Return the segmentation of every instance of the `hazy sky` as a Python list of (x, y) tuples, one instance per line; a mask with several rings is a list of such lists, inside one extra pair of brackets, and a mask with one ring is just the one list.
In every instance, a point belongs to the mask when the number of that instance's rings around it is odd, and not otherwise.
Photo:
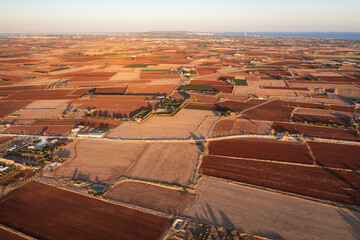
[(193, 31), (274, 31), (351, 31), (360, 32), (360, 0), (303, 0), (299, 1), (289, 0), (163, 0), (34, 0), (0, 0), (0, 33), (31, 33), (54, 32), (127, 32), (169, 30), (176, 31), (180, 30)]

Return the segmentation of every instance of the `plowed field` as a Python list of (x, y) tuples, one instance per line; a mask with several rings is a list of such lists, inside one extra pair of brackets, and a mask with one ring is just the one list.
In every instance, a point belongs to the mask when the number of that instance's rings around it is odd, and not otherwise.
[(299, 166), (268, 162), (261, 162), (252, 160), (236, 159), (223, 157), (205, 156), (201, 168), (203, 174), (229, 179), (246, 183), (275, 189), (314, 197), (338, 202), (351, 204), (360, 206), (360, 176), (356, 173), (345, 171), (324, 169), (319, 167), (309, 166)]
[(164, 218), (142, 212), (81, 195), (36, 182), (31, 182), (26, 185), (13, 191), (7, 196), (3, 197), (0, 202), (0, 222), (5, 225), (31, 236), (40, 239), (145, 239), (159, 239), (163, 233), (169, 226), (169, 220)]

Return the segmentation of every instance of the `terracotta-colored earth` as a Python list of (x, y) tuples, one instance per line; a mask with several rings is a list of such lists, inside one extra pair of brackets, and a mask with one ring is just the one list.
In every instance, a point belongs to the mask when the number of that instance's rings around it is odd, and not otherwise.
[(235, 157), (239, 157), (253, 159), (259, 159), (276, 161), (309, 164), (313, 164), (309, 151), (305, 144), (298, 142), (282, 141), (274, 139), (240, 138), (232, 139), (210, 141), (208, 145), (209, 154), (213, 155)]
[(159, 239), (170, 224), (168, 219), (135, 210), (78, 194), (33, 181), (13, 191), (0, 199), (0, 222), (4, 225), (24, 233), (35, 238), (42, 239), (131, 239)]
[(358, 190), (360, 187), (360, 177), (357, 173), (353, 172), (338, 170), (324, 169), (319, 167), (309, 166), (300, 166), (269, 162), (265, 162), (253, 160), (237, 159), (224, 157), (206, 156), (203, 160), (201, 168), (201, 173), (222, 178), (230, 179), (246, 183), (275, 189), (309, 196), (349, 204), (360, 206), (360, 193)]

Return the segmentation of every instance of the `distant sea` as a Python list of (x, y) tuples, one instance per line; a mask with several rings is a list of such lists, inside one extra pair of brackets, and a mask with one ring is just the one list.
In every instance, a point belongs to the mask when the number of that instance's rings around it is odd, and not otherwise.
[[(360, 39), (360, 32), (247, 32), (246, 35), (249, 36), (275, 37), (299, 38), (310, 38), (331, 39)], [(225, 35), (238, 36), (244, 36), (245, 32), (226, 32), (222, 33), (215, 34), (223, 36)]]

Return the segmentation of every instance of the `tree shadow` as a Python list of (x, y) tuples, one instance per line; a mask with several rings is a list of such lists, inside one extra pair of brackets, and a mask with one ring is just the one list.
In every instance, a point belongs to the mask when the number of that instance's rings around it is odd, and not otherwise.
[[(340, 208), (338, 208), (337, 211), (342, 218), (345, 222), (347, 226), (347, 228), (350, 234), (356, 239), (360, 239), (360, 212), (358, 211), (353, 210), (348, 210), (346, 211)], [(351, 212), (352, 214), (349, 213)]]
[(254, 231), (256, 232), (251, 232), (251, 234), (261, 237), (262, 237), (274, 240), (284, 240), (286, 239), (279, 234), (274, 232), (268, 231)]
[(87, 182), (90, 181), (90, 175), (81, 173), (82, 172), (78, 171), (77, 167), (74, 171), (72, 178), (74, 180), (79, 180)]

